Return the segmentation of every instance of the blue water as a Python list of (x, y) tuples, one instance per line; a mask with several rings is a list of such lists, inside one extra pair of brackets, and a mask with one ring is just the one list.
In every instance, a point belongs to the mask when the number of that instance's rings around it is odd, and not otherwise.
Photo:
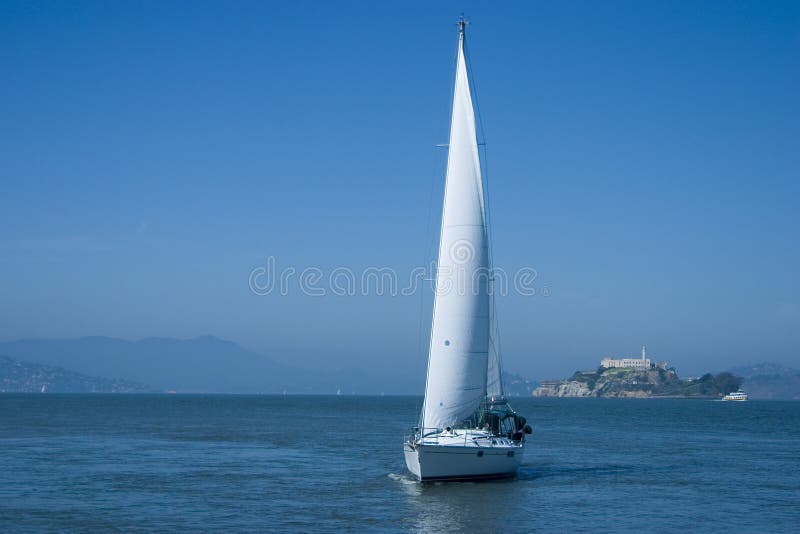
[(402, 434), (417, 417), (419, 398), (359, 397), (4, 395), (0, 397), (0, 531), (111, 531), (174, 530), (197, 531), (501, 531), (604, 531), (787, 532), (800, 530), (800, 402), (764, 402), (730, 403), (690, 400), (519, 399), (514, 404), (536, 427), (518, 478), (499, 482), (418, 484), (407, 475), (401, 453)]

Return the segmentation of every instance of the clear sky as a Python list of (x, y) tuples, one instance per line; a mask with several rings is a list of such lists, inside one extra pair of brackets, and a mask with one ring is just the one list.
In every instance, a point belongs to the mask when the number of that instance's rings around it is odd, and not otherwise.
[(369, 2), (358, 4), (268, 2), (2, 2), (0, 13), (0, 339), (102, 335), (122, 337), (218, 335), (283, 360), (318, 367), (377, 367), (415, 373), (424, 366), (431, 294), (309, 297), (290, 284), (288, 295), (255, 295), (248, 285), (250, 272), (274, 256), (279, 269), (391, 267), (405, 280), (414, 267), (434, 258), (446, 152), (434, 145), (447, 142), (457, 16), (466, 13), (470, 56), (485, 133), (496, 265), (511, 272), (523, 266), (538, 270), (536, 296), (509, 295), (498, 300), (506, 368), (536, 378), (556, 377), (596, 365), (603, 355), (636, 354), (645, 342), (654, 358), (667, 358), (684, 375), (769, 359), (800, 367), (799, 197), (800, 139), (800, 5), (796, 2), (630, 2), (565, 3)]

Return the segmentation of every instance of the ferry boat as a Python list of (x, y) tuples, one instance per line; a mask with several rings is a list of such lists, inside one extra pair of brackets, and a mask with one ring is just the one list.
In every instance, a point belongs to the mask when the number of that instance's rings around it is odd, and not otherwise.
[(730, 393), (724, 396), (722, 400), (727, 401), (747, 401), (748, 397), (746, 393), (740, 390), (735, 392)]

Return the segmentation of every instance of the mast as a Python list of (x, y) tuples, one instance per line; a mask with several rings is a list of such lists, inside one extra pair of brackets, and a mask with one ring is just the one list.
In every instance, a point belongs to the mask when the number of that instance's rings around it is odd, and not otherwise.
[(472, 416), (486, 399), (490, 329), (489, 258), (485, 208), (474, 111), (464, 50), (466, 21), (462, 16), (457, 23), (459, 28), (456, 72), (441, 231), (436, 278), (436, 289), (430, 341), (426, 389), (421, 425), (424, 430), (440, 429), (456, 425)]

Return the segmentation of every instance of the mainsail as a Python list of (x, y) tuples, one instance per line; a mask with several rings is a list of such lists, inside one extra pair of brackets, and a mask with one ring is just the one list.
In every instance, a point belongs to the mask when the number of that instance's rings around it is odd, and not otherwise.
[(460, 21), (456, 74), (437, 273), (436, 290), (429, 353), (426, 391), (421, 423), (425, 430), (451, 427), (471, 417), (485, 400), (487, 393), (487, 373), (492, 370), (493, 390), (499, 388), (499, 360), (492, 366), (489, 359), (491, 322), (490, 267), (486, 216), (473, 106), (464, 52), (464, 22)]

